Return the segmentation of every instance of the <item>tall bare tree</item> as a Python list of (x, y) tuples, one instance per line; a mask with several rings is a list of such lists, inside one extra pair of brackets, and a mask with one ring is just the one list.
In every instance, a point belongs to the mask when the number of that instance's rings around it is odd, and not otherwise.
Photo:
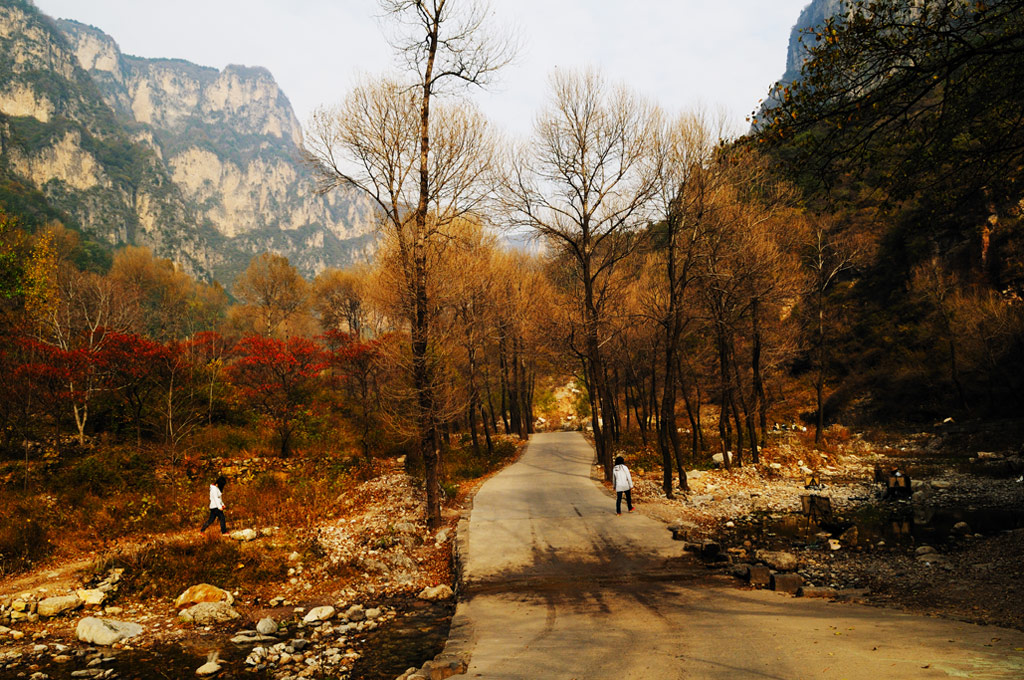
[(609, 418), (614, 398), (607, 384), (602, 354), (605, 293), (605, 286), (616, 265), (636, 248), (635, 230), (644, 224), (649, 200), (657, 184), (649, 147), (658, 117), (654, 108), (622, 86), (610, 86), (597, 72), (579, 73), (556, 72), (551, 78), (550, 104), (537, 116), (531, 150), (518, 152), (510, 163), (505, 198), (517, 225), (528, 227), (567, 255), (581, 288), (583, 336), (578, 352), (584, 361), (591, 404), (591, 419), (599, 458), (611, 478), (611, 431)]
[(489, 168), (492, 149), (483, 117), (464, 102), (448, 107), (434, 107), (434, 95), (450, 94), (461, 86), (485, 86), (499, 68), (511, 61), (515, 48), (513, 40), (487, 32), (487, 6), (463, 0), (381, 0), (381, 7), (395, 29), (390, 41), (411, 79), (403, 81), (379, 81), (358, 87), (340, 108), (315, 112), (307, 139), (309, 157), (320, 171), (323, 192), (336, 187), (352, 187), (371, 197), (380, 208), (380, 226), (397, 240), (408, 304), (406, 311), (410, 326), (413, 382), (417, 395), (419, 454), (425, 468), (428, 524), (440, 526), (436, 410), (432, 385), (429, 282), (431, 242), (443, 238), (443, 226), (473, 210), (484, 196), (480, 181)]
[(697, 264), (714, 207), (716, 194), (724, 182), (725, 173), (714, 164), (714, 151), (724, 133), (721, 119), (716, 123), (701, 113), (682, 116), (662, 128), (656, 138), (656, 153), (659, 159), (654, 202), (661, 225), (654, 233), (654, 249), (661, 255), (664, 287), (658, 318), (664, 334), (664, 345), (661, 411), (658, 423), (658, 441), (663, 460), (663, 488), (667, 497), (672, 498), (672, 463), (674, 458), (679, 472), (681, 489), (689, 488), (680, 460), (680, 444), (676, 418), (676, 408), (680, 377), (677, 370), (684, 333), (692, 320), (686, 313), (685, 298), (698, 270)]

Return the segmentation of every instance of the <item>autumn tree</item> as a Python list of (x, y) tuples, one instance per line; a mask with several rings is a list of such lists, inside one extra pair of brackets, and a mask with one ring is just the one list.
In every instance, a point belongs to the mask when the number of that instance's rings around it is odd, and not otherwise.
[(636, 231), (645, 224), (649, 200), (655, 189), (656, 174), (651, 162), (650, 145), (657, 127), (657, 114), (651, 106), (622, 86), (612, 86), (595, 72), (571, 73), (557, 72), (552, 76), (550, 102), (537, 118), (531, 145), (517, 153), (511, 160), (503, 199), (515, 225), (532, 229), (555, 248), (565, 253), (580, 286), (579, 300), (583, 325), (577, 348), (584, 364), (598, 455), (609, 480), (611, 473), (611, 413), (614, 399), (606, 379), (602, 347), (607, 340), (604, 324), (607, 283), (617, 264), (637, 247)]
[(308, 285), (296, 268), (291, 265), (286, 257), (273, 253), (263, 253), (252, 260), (247, 268), (235, 281), (235, 293), (244, 304), (250, 320), (251, 329), (257, 333), (276, 336), (289, 335), (294, 331), (293, 326), (308, 306)]
[(334, 330), (348, 333), (361, 338), (373, 329), (367, 327), (372, 313), (365, 301), (366, 295), (364, 288), (368, 273), (363, 267), (349, 270), (328, 269), (320, 273), (313, 282), (312, 305), (319, 317), (322, 328), (326, 331)]
[(290, 456), (293, 435), (306, 418), (320, 384), (319, 377), (328, 364), (323, 350), (309, 339), (296, 337), (283, 340), (258, 336), (250, 336), (242, 339), (234, 349), (237, 358), (230, 368), (231, 379), (238, 389), (240, 402), (266, 418), (278, 435), (280, 456)]
[(104, 389), (104, 368), (101, 354), (111, 334), (131, 332), (138, 324), (138, 297), (131, 291), (124, 290), (108, 277), (93, 273), (80, 271), (69, 262), (60, 263), (56, 273), (52, 299), (45, 307), (46, 313), (37, 326), (37, 338), (65, 352), (80, 352), (83, 368), (71, 378), (67, 390), (71, 397), (71, 405), (80, 444), (84, 445), (86, 429), (94, 397)]
[(685, 302), (699, 273), (709, 230), (725, 180), (726, 173), (714, 157), (716, 147), (724, 135), (722, 122), (714, 123), (701, 113), (682, 116), (658, 129), (654, 152), (658, 158), (655, 188), (652, 199), (659, 222), (652, 229), (650, 245), (663, 280), (658, 289), (661, 293), (651, 304), (663, 333), (662, 394), (658, 424), (658, 442), (663, 461), (663, 488), (667, 497), (672, 498), (672, 461), (676, 462), (682, 490), (689, 489), (680, 461), (680, 442), (676, 417), (677, 399), (680, 388), (680, 354), (685, 333), (692, 330), (694, 315), (688, 313), (693, 307)]
[(373, 199), (379, 207), (379, 225), (398, 245), (411, 339), (412, 381), (416, 392), (418, 433), (417, 455), (425, 464), (428, 524), (435, 529), (440, 523), (436, 437), (438, 423), (431, 360), (434, 342), (430, 332), (430, 245), (440, 239), (444, 226), (473, 211), (485, 194), (479, 183), (488, 168), (493, 150), (483, 118), (466, 102), (439, 107), (434, 97), (454, 92), (457, 86), (484, 86), (511, 57), (514, 47), (509, 40), (486, 33), (486, 6), (455, 0), (380, 0), (384, 15), (392, 19), (396, 28), (390, 40), (409, 77), (400, 81), (380, 80), (357, 87), (339, 109), (317, 111), (310, 125), (305, 145), (322, 178), (324, 192), (337, 187), (352, 187)]
[(137, 330), (151, 339), (162, 342), (186, 337), (213, 327), (226, 307), (226, 296), (217, 283), (208, 285), (197, 282), (167, 259), (155, 257), (147, 247), (128, 246), (115, 253), (109, 276), (119, 286), (138, 297), (140, 308), (140, 326)]

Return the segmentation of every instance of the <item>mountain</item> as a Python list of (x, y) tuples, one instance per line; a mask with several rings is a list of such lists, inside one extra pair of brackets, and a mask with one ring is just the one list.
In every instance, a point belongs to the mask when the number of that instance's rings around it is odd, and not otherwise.
[(231, 65), (219, 70), (175, 59), (146, 59), (122, 54), (113, 38), (93, 27), (66, 20), (52, 21), (25, 0), (0, 0), (0, 203), (30, 224), (57, 218), (96, 241), (111, 247), (123, 244), (147, 245), (197, 276), (217, 278), (228, 285), (254, 255), (268, 250), (284, 254), (306, 275), (351, 262), (361, 249), (372, 246), (372, 208), (362, 197), (337, 191), (325, 196), (316, 195), (313, 175), (300, 160), (301, 128), (287, 99), (266, 68)]
[(840, 11), (844, 0), (812, 0), (802, 11), (791, 31), (788, 46), (786, 70), (780, 80), (783, 84), (791, 82), (799, 76), (802, 64), (806, 56), (806, 50), (801, 41), (802, 35), (804, 41), (812, 40), (814, 36), (807, 36), (806, 31), (822, 24)]

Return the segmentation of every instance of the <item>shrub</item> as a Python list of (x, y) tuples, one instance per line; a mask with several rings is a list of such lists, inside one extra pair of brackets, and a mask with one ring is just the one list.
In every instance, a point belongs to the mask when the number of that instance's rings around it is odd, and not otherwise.
[(0, 527), (0, 576), (26, 571), (36, 563), (47, 557), (54, 551), (55, 545), (50, 541), (50, 530), (38, 515), (38, 506), (32, 503), (5, 508), (3, 513), (4, 520)]

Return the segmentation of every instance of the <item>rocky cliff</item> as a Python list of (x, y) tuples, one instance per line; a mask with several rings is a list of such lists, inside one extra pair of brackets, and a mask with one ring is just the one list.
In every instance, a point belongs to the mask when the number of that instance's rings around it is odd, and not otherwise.
[(58, 217), (93, 238), (109, 245), (132, 243), (148, 245), (196, 274), (214, 276), (228, 284), (254, 254), (270, 250), (284, 254), (308, 276), (328, 266), (343, 265), (370, 241), (370, 204), (350, 194), (315, 195), (312, 175), (299, 159), (302, 132), (288, 101), (267, 69), (232, 65), (222, 71), (173, 59), (144, 59), (122, 54), (114, 40), (99, 30), (73, 21), (51, 21), (24, 0), (0, 0), (0, 173), (3, 177), (0, 200), (10, 211)]
[(805, 42), (813, 40), (813, 36), (807, 34), (806, 30), (820, 25), (840, 11), (844, 0), (812, 0), (802, 11), (791, 31), (788, 46), (786, 70), (781, 79), (783, 83), (791, 82), (798, 77), (807, 51), (800, 41), (802, 35)]

